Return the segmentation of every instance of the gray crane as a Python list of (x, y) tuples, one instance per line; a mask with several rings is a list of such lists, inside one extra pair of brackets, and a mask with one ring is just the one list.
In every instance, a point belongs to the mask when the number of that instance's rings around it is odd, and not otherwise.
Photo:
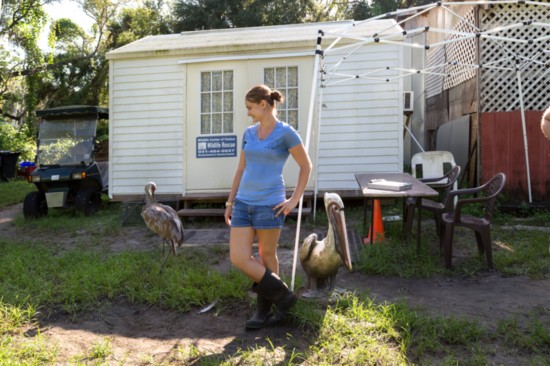
[[(146, 204), (142, 207), (141, 216), (149, 229), (163, 238), (163, 255), (166, 242), (170, 244), (172, 253), (176, 256), (177, 248), (183, 244), (184, 238), (184, 234), (183, 225), (176, 211), (172, 207), (157, 202), (155, 197), (156, 185), (154, 182), (150, 182), (145, 185)], [(165, 264), (169, 256), (169, 252), (164, 258), (160, 271), (162, 273)]]

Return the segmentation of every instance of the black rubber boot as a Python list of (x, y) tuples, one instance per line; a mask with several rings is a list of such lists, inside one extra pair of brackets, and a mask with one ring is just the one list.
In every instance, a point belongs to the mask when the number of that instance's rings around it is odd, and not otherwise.
[[(255, 312), (251, 319), (247, 320), (245, 324), (245, 329), (259, 329), (264, 327), (267, 323), (269, 319), (272, 315), (271, 310), (272, 306), (272, 302), (266, 299), (262, 296), (258, 294), (257, 297), (257, 303)], [(253, 288), (254, 292), (255, 285)]]
[(265, 273), (257, 287), (257, 294), (274, 303), (276, 307), (275, 313), (268, 319), (267, 324), (270, 325), (274, 325), (279, 323), (283, 320), (290, 309), (296, 302), (297, 298), (294, 292), (290, 291), (285, 283), (280, 278), (280, 277), (273, 273), (267, 268)]

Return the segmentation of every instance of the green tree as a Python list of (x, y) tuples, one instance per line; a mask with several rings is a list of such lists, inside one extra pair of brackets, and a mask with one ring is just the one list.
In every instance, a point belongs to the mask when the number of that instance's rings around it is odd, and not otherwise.
[(18, 129), (7, 123), (0, 123), (0, 150), (6, 150), (20, 153), (19, 160), (27, 160), (32, 161), (36, 152), (36, 145), (34, 139), (32, 138), (27, 130), (27, 126), (23, 125)]
[(163, 0), (152, 1), (154, 0), (147, 0), (142, 6), (122, 9), (121, 14), (109, 23), (108, 28), (110, 35), (109, 48), (114, 49), (122, 46), (150, 35), (167, 34), (171, 32), (169, 25), (170, 20), (164, 15), (162, 11), (164, 4)]
[(372, 12), (372, 16), (375, 16), (396, 11), (396, 10), (409, 8), (427, 4), (435, 2), (434, 0), (372, 0), (371, 6)]
[(37, 95), (38, 82), (44, 75), (44, 67), (48, 61), (42, 53), (38, 45), (40, 34), (46, 20), (46, 16), (41, 5), (52, 3), (57, 0), (3, 0), (0, 16), (0, 114), (3, 119), (11, 120), (19, 123), (23, 121), (32, 122), (34, 110), (39, 102)]
[(371, 6), (373, 11), (374, 16), (387, 13), (392, 12), (398, 9), (399, 0), (372, 0)]
[(353, 1), (350, 8), (347, 11), (347, 18), (357, 20), (363, 20), (371, 18), (373, 15), (372, 9), (369, 3), (369, 1), (365, 0), (361, 0), (359, 1)]
[[(128, 27), (123, 28), (119, 25), (124, 23), (124, 14), (140, 13), (140, 8), (125, 9), (126, 6), (133, 4), (135, 0), (73, 0), (79, 4), (84, 12), (93, 22), (90, 33), (88, 33), (70, 19), (59, 19), (51, 24), (50, 28), (48, 56), (52, 61), (48, 76), (40, 80), (39, 93), (43, 106), (50, 107), (75, 104), (102, 105), (108, 105), (108, 63), (105, 58), (105, 54), (110, 50), (123, 45), (120, 35), (128, 31)], [(149, 23), (150, 17), (143, 21), (136, 22), (133, 26), (137, 28)]]
[(349, 6), (348, 1), (334, 0), (280, 0), (276, 1), (262, 0), (176, 0), (173, 7), (174, 18), (172, 28), (174, 32), (207, 29), (221, 29), (225, 28), (285, 24), (337, 20), (345, 18), (347, 10)]

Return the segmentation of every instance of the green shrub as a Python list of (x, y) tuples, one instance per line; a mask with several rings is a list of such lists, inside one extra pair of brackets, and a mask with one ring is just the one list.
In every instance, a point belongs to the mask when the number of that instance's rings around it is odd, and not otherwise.
[(28, 128), (25, 124), (19, 129), (17, 129), (11, 125), (0, 121), (0, 150), (4, 150), (21, 153), (19, 160), (22, 161), (33, 161), (36, 153), (36, 142), (31, 136), (30, 138)]

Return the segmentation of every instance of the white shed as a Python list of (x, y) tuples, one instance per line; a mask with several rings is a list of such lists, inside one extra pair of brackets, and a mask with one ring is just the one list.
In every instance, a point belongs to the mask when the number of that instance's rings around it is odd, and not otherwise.
[[(318, 30), (334, 32), (349, 27), (352, 21), (332, 22), (187, 32), (171, 35), (149, 36), (108, 53), (110, 77), (109, 196), (114, 200), (124, 201), (141, 199), (146, 181), (157, 182), (159, 195), (184, 200), (187, 196), (209, 195), (221, 197), (229, 191), (236, 166), (243, 132), (251, 122), (244, 106), (244, 95), (252, 85), (264, 83), (282, 91), (287, 100), (279, 109), (279, 118), (295, 125), (305, 142), (312, 93), (323, 93), (322, 104), (314, 114), (309, 152), (315, 167), (307, 191), (357, 191), (355, 172), (399, 172), (403, 170), (402, 103), (403, 86), (400, 77), (390, 82), (357, 80), (326, 89), (312, 88)], [(352, 54), (342, 66), (346, 72), (360, 75), (388, 66), (403, 67), (403, 52), (399, 46), (371, 44)], [(392, 20), (375, 20), (353, 28), (347, 35), (370, 36), (384, 28), (394, 34), (401, 28)], [(284, 171), (288, 190), (293, 190), (298, 170), (296, 164), (290, 158)], [(326, 69), (336, 64), (350, 51), (339, 41), (341, 49), (324, 60)], [(356, 40), (347, 43), (357, 48)], [(322, 42), (330, 42), (330, 37), (324, 37)]]

